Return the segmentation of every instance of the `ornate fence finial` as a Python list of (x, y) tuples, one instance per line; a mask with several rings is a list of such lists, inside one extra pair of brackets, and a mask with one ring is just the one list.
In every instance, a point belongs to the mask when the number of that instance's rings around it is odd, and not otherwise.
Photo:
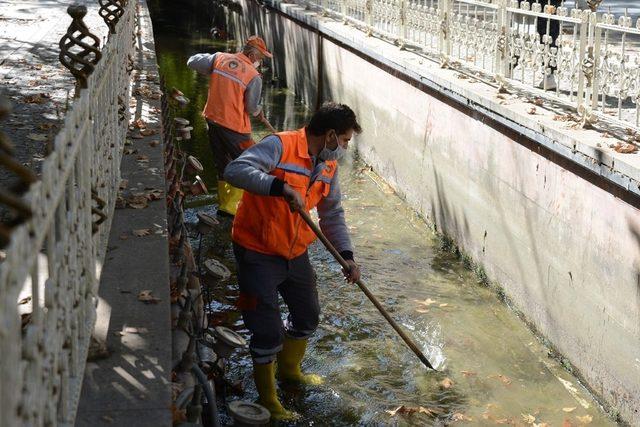
[(124, 12), (123, 4), (124, 0), (97, 0), (100, 5), (99, 14), (104, 20), (106, 24), (109, 28), (110, 34), (116, 34), (116, 26), (121, 16), (123, 16)]
[(99, 49), (100, 43), (98, 37), (90, 33), (82, 18), (86, 15), (87, 11), (86, 7), (81, 5), (70, 5), (67, 10), (68, 14), (74, 19), (68, 28), (67, 34), (62, 37), (59, 44), (61, 50), (59, 56), (59, 60), (65, 67), (69, 69), (76, 79), (76, 91), (75, 96), (78, 97), (81, 88), (87, 88), (87, 78), (93, 71), (96, 64), (101, 58), (101, 53)]
[[(18, 180), (10, 188), (0, 188), (0, 203), (6, 206), (11, 212), (4, 212), (0, 224), (0, 248), (5, 247), (10, 241), (12, 229), (29, 219), (32, 215), (31, 209), (20, 197), (28, 190), (31, 183), (35, 182), (37, 178), (33, 172), (14, 158), (14, 151), (13, 146), (6, 135), (0, 131), (0, 165), (10, 171), (17, 176)], [(11, 112), (11, 107), (8, 101), (4, 97), (0, 96), (0, 120), (2, 120)]]

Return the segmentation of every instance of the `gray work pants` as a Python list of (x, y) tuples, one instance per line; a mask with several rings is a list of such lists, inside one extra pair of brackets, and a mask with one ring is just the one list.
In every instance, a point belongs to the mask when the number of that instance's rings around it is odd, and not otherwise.
[[(236, 257), (240, 295), (237, 304), (242, 314), (245, 325), (251, 333), (250, 350), (255, 363), (268, 363), (274, 360), (281, 349), (285, 334), (293, 339), (306, 339), (314, 332), (318, 325), (320, 310), (316, 285), (316, 276), (310, 263), (307, 252), (291, 260), (278, 256), (267, 255), (252, 251), (234, 243), (234, 253)], [(283, 324), (279, 307), (279, 294), (290, 311), (287, 319)]]

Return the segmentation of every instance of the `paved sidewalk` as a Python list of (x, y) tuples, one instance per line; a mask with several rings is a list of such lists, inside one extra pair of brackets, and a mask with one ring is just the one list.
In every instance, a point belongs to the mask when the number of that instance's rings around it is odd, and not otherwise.
[[(0, 92), (9, 98), (13, 111), (9, 119), (0, 125), (10, 138), (15, 146), (17, 158), (23, 163), (39, 173), (41, 163), (47, 151), (47, 143), (52, 140), (61, 125), (67, 105), (72, 103), (75, 83), (73, 76), (59, 63), (58, 56), (60, 51), (58, 44), (71, 22), (71, 18), (65, 11), (70, 4), (83, 4), (87, 6), (88, 12), (84, 20), (88, 28), (103, 41), (109, 31), (98, 12), (98, 1), (91, 0), (0, 0)], [(0, 182), (5, 182), (13, 176), (0, 168)]]
[[(160, 92), (151, 23), (144, 0), (140, 0), (140, 33), (137, 39), (136, 69), (133, 73), (133, 88), (146, 87), (132, 104), (132, 122), (140, 118), (158, 133), (139, 139), (131, 139), (131, 144), (126, 146), (121, 168), (122, 178), (128, 182), (122, 196), (159, 189), (159, 200), (150, 201), (145, 209), (115, 209), (107, 253), (100, 280), (98, 314), (95, 336), (106, 344), (107, 352), (101, 360), (88, 360), (76, 420), (77, 426), (171, 426), (171, 331), (168, 244), (166, 214), (163, 145), (155, 143), (160, 139), (160, 100), (146, 95)], [(8, 120), (0, 125), (14, 143), (18, 159), (38, 172), (51, 142), (62, 125), (67, 107), (73, 103), (75, 79), (59, 62), (59, 42), (72, 20), (65, 10), (71, 4), (86, 4), (88, 12), (83, 22), (104, 43), (108, 28), (98, 13), (98, 0), (0, 0), (0, 93), (9, 98), (14, 110)], [(145, 304), (137, 299), (142, 290), (148, 290), (159, 301), (155, 304)], [(0, 184), (4, 185), (13, 176), (0, 167)], [(135, 236), (134, 230), (149, 230), (149, 235)]]

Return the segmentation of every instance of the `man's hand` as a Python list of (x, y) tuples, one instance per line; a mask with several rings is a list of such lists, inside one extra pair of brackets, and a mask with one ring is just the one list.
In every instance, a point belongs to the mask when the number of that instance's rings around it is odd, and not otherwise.
[(288, 203), (290, 208), (291, 212), (301, 211), (305, 211), (305, 203), (300, 193), (295, 190), (285, 182), (283, 189), (283, 196)]
[(342, 269), (346, 281), (350, 283), (354, 283), (359, 280), (361, 275), (359, 266), (355, 262), (354, 260), (346, 260), (347, 265), (348, 263), (349, 268), (348, 270), (344, 268)]

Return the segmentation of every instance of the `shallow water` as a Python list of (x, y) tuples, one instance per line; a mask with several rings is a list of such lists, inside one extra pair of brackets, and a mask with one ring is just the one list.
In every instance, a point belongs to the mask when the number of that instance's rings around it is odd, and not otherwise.
[[(472, 425), (525, 424), (553, 425), (613, 425), (583, 387), (555, 359), (548, 357), (548, 350), (498, 297), (495, 292), (481, 285), (457, 256), (440, 248), (440, 243), (424, 222), (419, 218), (374, 174), (355, 158), (352, 150), (340, 167), (344, 204), (364, 280), (386, 308), (415, 340), (439, 371), (430, 373), (416, 358), (357, 287), (341, 281), (340, 266), (316, 243), (310, 250), (318, 276), (319, 292), (323, 311), (320, 326), (312, 341), (304, 367), (322, 375), (326, 381), (323, 386), (306, 389), (283, 387), (285, 404), (301, 413), (300, 425), (351, 425), (355, 424), (442, 425), (454, 422)], [(185, 67), (187, 57), (193, 53), (233, 48), (233, 42), (212, 42), (208, 32), (216, 12), (214, 6), (204, 11), (200, 2), (165, 2), (151, 0), (160, 69), (168, 87), (178, 86), (193, 103), (179, 114), (191, 120), (195, 127), (192, 140), (182, 146), (201, 160), (207, 169), (204, 178), (210, 189), (216, 189), (216, 176), (200, 112), (206, 99), (207, 79), (196, 75)], [(309, 111), (285, 90), (269, 87), (265, 91), (265, 110), (270, 121), (279, 129), (300, 127), (308, 117)], [(210, 307), (212, 321), (229, 325), (246, 335), (241, 319), (232, 307), (238, 293), (234, 275), (228, 283), (210, 283), (215, 301)], [(223, 221), (220, 231), (203, 239), (202, 256), (218, 258), (233, 271), (234, 267), (228, 232)], [(247, 354), (239, 354), (230, 368), (229, 379), (242, 381), (246, 391), (242, 399), (256, 398), (250, 374), (250, 360)], [(215, 193), (193, 201), (185, 219), (194, 223), (196, 210), (215, 212)], [(420, 411), (410, 414), (388, 413), (402, 405)], [(267, 132), (259, 124), (254, 131), (257, 140)]]

